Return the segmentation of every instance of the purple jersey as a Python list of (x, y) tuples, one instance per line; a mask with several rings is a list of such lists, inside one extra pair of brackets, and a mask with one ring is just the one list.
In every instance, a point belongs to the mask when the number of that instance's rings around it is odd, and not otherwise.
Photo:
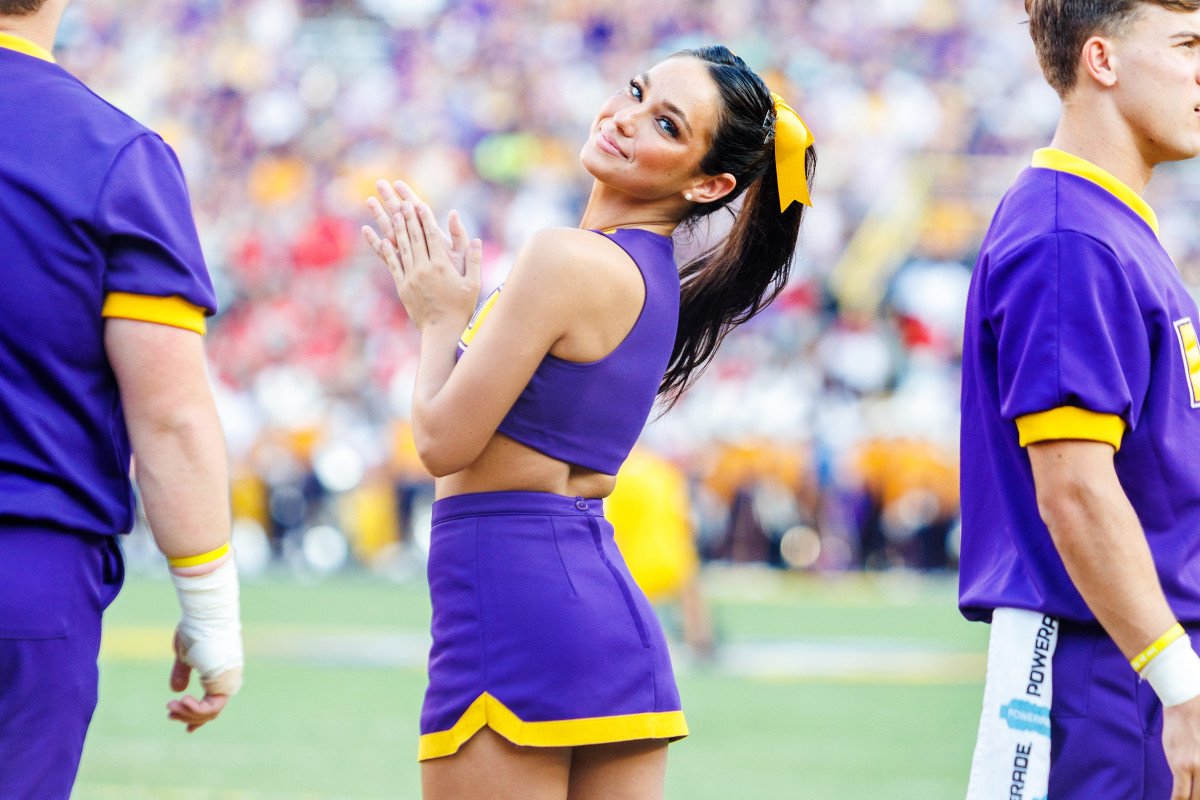
[(130, 450), (116, 384), (103, 347), (104, 317), (126, 317), (203, 331), (204, 314), (215, 310), (215, 300), (196, 234), (182, 172), (171, 150), (160, 138), (89, 91), (31, 42), (0, 32), (0, 105), (5, 111), (0, 131), (0, 250), (4, 259), (4, 280), (0, 281), (0, 521), (103, 534), (126, 532), (133, 523), (133, 498), (129, 480)]
[[(498, 432), (556, 459), (614, 476), (634, 445), (650, 413), (673, 349), (679, 317), (680, 279), (673, 258), (672, 238), (640, 229), (626, 228), (603, 234), (625, 250), (641, 272), (646, 289), (642, 311), (624, 340), (607, 357), (588, 363), (572, 362), (547, 354), (498, 428)], [(482, 305), (460, 340), (460, 357), (502, 293), (498, 288)]]
[(1057, 150), (1039, 150), (999, 206), (980, 253), (968, 296), (962, 376), (962, 541), (959, 605), (968, 618), (985, 619), (998, 607), (1029, 609), (1075, 621), (1095, 621), (1070, 579), (1038, 511), (1031, 467), (1023, 446), (1037, 441), (1076, 439), (1102, 441), (1114, 445), (1116, 473), (1143, 526), (1168, 602), (1182, 621), (1200, 622), (1200, 550), (1193, 542), (1200, 525), (1200, 473), (1192, 462), (1200, 448), (1200, 345), (1197, 339), (1197, 308), (1158, 238), (1155, 214), (1139, 196), (1113, 176), (1082, 159)]

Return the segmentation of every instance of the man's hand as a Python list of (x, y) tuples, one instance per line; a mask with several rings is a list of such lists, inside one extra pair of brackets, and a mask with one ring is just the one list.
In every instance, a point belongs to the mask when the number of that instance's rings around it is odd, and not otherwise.
[(187, 688), (192, 670), (197, 672), (206, 695), (201, 700), (188, 696), (167, 703), (171, 718), (185, 723), (189, 733), (217, 716), (225, 706), (228, 697), (241, 688), (244, 662), (239, 609), (239, 587), (235, 561), (229, 558), (211, 572), (201, 575), (181, 575), (173, 569), (171, 575), (181, 607), (182, 617), (174, 637), (175, 662), (170, 677), (171, 690), (182, 691)]
[[(186, 724), (188, 733), (193, 732), (205, 723), (216, 718), (226, 705), (228, 698), (240, 688), (242, 681), (242, 667), (236, 667), (217, 674), (210, 680), (200, 679), (205, 692), (204, 698), (198, 699), (190, 695), (168, 702), (169, 718)], [(187, 660), (188, 648), (184, 646), (183, 634), (177, 628), (174, 639), (175, 660), (170, 677), (171, 691), (182, 692), (188, 688), (193, 667)]]
[(1163, 746), (1173, 777), (1171, 800), (1200, 800), (1200, 696), (1179, 705), (1164, 708), (1163, 737)]

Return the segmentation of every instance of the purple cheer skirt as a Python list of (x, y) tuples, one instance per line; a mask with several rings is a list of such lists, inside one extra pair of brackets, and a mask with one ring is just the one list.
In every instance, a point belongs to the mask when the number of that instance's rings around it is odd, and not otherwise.
[(666, 643), (652, 608), (631, 577), (613, 540), (613, 529), (603, 517), (602, 501), (533, 492), (497, 492), (454, 496), (435, 502), (428, 574), (433, 609), (429, 680), (421, 715), (420, 761), (450, 755), (485, 725), (516, 745), (544, 747), (576, 746), (646, 739), (674, 740), (688, 735)]

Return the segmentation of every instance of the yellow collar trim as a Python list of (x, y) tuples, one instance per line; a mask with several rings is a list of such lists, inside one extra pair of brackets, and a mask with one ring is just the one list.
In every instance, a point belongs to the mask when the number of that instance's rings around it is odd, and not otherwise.
[(0, 31), (0, 48), (5, 48), (53, 63), (55, 63), (55, 59), (51, 53), (32, 41), (16, 35)]
[(1115, 176), (1085, 159), (1055, 148), (1043, 148), (1033, 152), (1032, 167), (1049, 169), (1072, 174), (1090, 181), (1104, 188), (1123, 202), (1142, 218), (1157, 235), (1159, 231), (1158, 218), (1153, 210), (1140, 195)]

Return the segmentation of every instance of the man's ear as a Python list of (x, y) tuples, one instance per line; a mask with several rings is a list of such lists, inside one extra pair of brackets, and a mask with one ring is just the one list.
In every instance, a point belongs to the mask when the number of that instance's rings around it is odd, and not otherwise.
[(1080, 78), (1086, 77), (1106, 88), (1110, 88), (1117, 83), (1117, 59), (1112, 41), (1100, 36), (1093, 36), (1084, 43), (1080, 58)]

